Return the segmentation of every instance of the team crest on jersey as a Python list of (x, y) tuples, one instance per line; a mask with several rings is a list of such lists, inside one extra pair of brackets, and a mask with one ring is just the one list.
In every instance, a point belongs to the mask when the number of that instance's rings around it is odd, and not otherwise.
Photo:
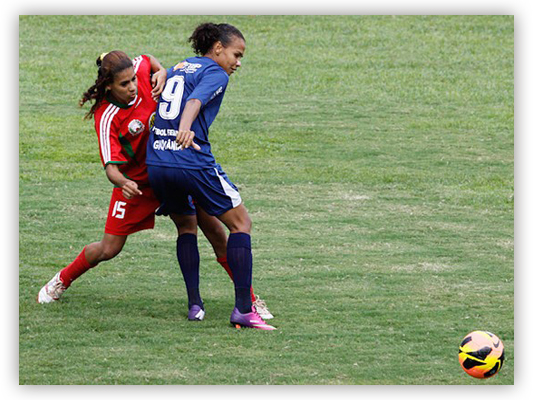
[(149, 128), (150, 130), (153, 129), (153, 128), (155, 124), (155, 117), (156, 113), (154, 112), (153, 112), (150, 117), (149, 120)]
[(197, 71), (198, 69), (202, 67), (202, 65), (197, 63), (190, 63), (186, 61), (185, 61), (178, 63), (173, 69), (174, 71), (179, 70), (181, 70), (186, 73), (193, 73)]
[(139, 134), (144, 131), (145, 126), (144, 125), (140, 120), (134, 119), (128, 124), (128, 130), (131, 135), (135, 136)]

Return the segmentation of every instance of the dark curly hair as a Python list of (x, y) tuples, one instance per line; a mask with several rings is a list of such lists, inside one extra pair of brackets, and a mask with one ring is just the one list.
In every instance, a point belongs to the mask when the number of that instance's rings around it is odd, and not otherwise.
[(117, 50), (101, 55), (96, 61), (96, 65), (98, 66), (98, 74), (94, 85), (91, 86), (83, 95), (79, 103), (80, 107), (84, 105), (87, 101), (95, 100), (95, 102), (85, 117), (87, 119), (92, 117), (104, 98), (105, 98), (106, 86), (114, 81), (115, 75), (128, 68), (133, 67), (133, 64), (130, 58), (124, 52)]
[(243, 34), (238, 29), (232, 25), (223, 23), (224, 24), (204, 23), (196, 27), (196, 28), (188, 41), (192, 43), (192, 47), (196, 54), (203, 56), (208, 53), (216, 42), (220, 41), (224, 47), (228, 46), (233, 41), (235, 37), (240, 38), (245, 41)]

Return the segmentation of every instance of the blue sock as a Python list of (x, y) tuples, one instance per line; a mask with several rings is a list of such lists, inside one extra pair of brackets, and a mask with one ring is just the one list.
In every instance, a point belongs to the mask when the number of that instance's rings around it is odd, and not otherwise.
[(252, 263), (251, 238), (249, 234), (243, 233), (233, 233), (228, 236), (227, 251), (227, 260), (233, 275), (236, 296), (235, 305), (240, 313), (249, 313), (252, 309), (252, 304), (250, 292), (252, 277)]
[(188, 308), (197, 303), (203, 310), (204, 306), (200, 295), (199, 286), (199, 264), (200, 260), (197, 242), (197, 236), (193, 234), (181, 234), (177, 240), (177, 257), (183, 276), (187, 290), (188, 298)]

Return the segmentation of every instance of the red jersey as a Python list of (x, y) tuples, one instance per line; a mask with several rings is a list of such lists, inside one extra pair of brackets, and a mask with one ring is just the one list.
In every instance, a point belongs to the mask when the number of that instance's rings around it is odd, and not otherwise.
[(98, 138), (101, 159), (104, 167), (108, 164), (117, 164), (124, 176), (142, 185), (148, 183), (148, 174), (145, 162), (146, 156), (146, 150), (150, 127), (149, 121), (156, 108), (156, 103), (151, 96), (151, 67), (149, 57), (144, 55), (133, 59), (133, 67), (137, 77), (138, 91), (136, 98), (127, 105), (120, 104), (104, 99), (94, 115), (95, 119), (95, 127)]

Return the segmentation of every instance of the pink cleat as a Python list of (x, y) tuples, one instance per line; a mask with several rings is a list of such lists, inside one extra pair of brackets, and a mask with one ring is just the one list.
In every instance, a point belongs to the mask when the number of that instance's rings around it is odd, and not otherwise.
[(243, 314), (235, 307), (232, 313), (230, 318), (230, 322), (238, 329), (242, 327), (246, 327), (258, 329), (263, 330), (276, 330), (276, 328), (272, 326), (267, 324), (256, 311), (254, 307), (252, 307), (252, 312)]

